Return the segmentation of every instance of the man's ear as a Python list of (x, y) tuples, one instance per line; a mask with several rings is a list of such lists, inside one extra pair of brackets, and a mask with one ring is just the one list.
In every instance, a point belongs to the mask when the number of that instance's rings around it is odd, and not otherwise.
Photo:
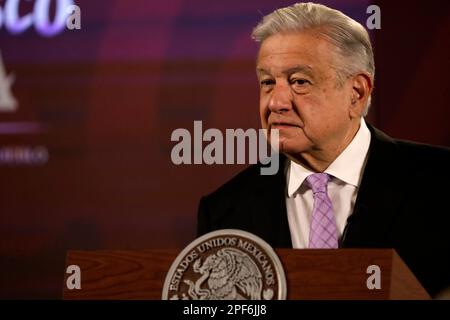
[(372, 76), (367, 73), (360, 73), (353, 76), (352, 81), (351, 106), (349, 112), (350, 117), (353, 118), (357, 117), (361, 117), (363, 113), (373, 89), (373, 81)]

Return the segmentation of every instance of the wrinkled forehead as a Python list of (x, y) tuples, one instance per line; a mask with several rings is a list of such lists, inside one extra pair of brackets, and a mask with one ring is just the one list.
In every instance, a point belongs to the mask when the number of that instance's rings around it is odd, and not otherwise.
[(258, 75), (263, 72), (270, 73), (284, 73), (288, 70), (296, 69), (302, 69), (302, 71), (312, 73), (323, 72), (336, 64), (336, 51), (335, 47), (322, 37), (313, 32), (297, 32), (299, 33), (277, 34), (269, 37), (263, 41), (259, 50), (256, 63), (256, 67)]

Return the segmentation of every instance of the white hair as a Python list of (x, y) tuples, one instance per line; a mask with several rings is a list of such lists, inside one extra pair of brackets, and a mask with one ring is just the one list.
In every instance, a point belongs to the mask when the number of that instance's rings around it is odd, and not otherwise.
[[(361, 24), (339, 11), (320, 4), (309, 3), (298, 3), (291, 6), (279, 9), (265, 16), (259, 24), (253, 29), (252, 38), (256, 41), (261, 43), (266, 39), (274, 34), (296, 32), (308, 30), (315, 30), (337, 48), (337, 52), (343, 60), (344, 64), (341, 68), (337, 68), (337, 77), (340, 84), (348, 77), (359, 72), (367, 72), (374, 79), (375, 73), (374, 56), (369, 36), (366, 30)], [(368, 102), (363, 112), (363, 116), (366, 116), (371, 102), (371, 97), (369, 97)]]

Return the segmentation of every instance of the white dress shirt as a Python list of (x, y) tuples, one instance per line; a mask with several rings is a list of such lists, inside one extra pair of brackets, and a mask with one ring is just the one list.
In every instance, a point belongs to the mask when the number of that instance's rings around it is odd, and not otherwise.
[[(347, 219), (352, 213), (363, 174), (370, 143), (371, 137), (370, 131), (365, 123), (364, 119), (361, 119), (360, 128), (352, 141), (344, 150), (330, 165), (324, 172), (332, 176), (328, 186), (328, 194), (332, 202), (333, 209), (336, 219), (338, 234), (338, 240), (341, 236), (346, 224)], [(309, 238), (310, 224), (314, 201), (312, 191), (305, 182), (306, 177), (316, 172), (314, 172), (295, 162), (288, 160), (286, 173), (287, 185), (286, 205), (293, 248), (308, 248)]]

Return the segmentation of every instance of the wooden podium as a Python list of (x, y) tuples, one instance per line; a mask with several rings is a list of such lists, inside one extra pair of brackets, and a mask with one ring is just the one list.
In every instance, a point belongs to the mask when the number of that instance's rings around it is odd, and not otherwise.
[[(430, 297), (395, 251), (391, 249), (354, 249), (322, 250), (275, 249), (283, 265), (286, 274), (287, 284), (287, 299), (292, 300), (315, 299), (381, 299), (385, 300), (394, 299), (430, 299)], [(167, 272), (178, 254), (179, 250), (157, 250), (123, 251), (117, 251), (69, 251), (67, 255), (66, 266), (75, 265), (79, 266), (81, 271), (81, 289), (75, 289), (69, 290), (66, 285), (66, 280), (69, 274), (65, 274), (63, 299), (161, 299), (162, 289)], [(366, 268), (371, 265), (376, 265), (380, 267), (381, 273), (381, 289), (368, 289), (367, 280), (369, 275)]]

